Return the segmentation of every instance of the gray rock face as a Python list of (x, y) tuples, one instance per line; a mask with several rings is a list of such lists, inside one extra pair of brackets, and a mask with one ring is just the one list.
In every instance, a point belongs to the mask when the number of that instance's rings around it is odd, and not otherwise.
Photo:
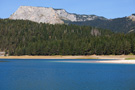
[(82, 15), (69, 13), (62, 9), (55, 9), (56, 13), (58, 14), (60, 18), (64, 20), (68, 20), (73, 22), (82, 21), (88, 21), (96, 19), (106, 19), (104, 17), (100, 17), (95, 15)]
[(74, 21), (78, 21), (76, 19), (76, 15), (72, 14), (71, 14), (67, 12), (63, 9), (55, 9), (55, 12), (58, 14), (59, 18), (60, 18), (64, 20)]
[(64, 9), (55, 9), (51, 8), (39, 7), (23, 6), (20, 6), (17, 11), (10, 16), (9, 19), (17, 19), (28, 20), (40, 23), (40, 22), (44, 23), (55, 24), (62, 24), (64, 23), (64, 19), (65, 20), (73, 22), (76, 21), (74, 22), (81, 21), (87, 21), (97, 19), (106, 19), (103, 17), (101, 17), (93, 15), (79, 15), (66, 12)]
[(25, 6), (20, 6), (18, 10), (8, 18), (11, 19), (17, 19), (28, 20), (40, 23), (40, 22), (45, 23), (54, 24), (61, 23), (59, 24), (64, 23), (59, 17), (57, 13), (54, 12), (56, 11), (52, 8), (37, 7)]
[(135, 14), (133, 14), (127, 18), (131, 19), (133, 21), (135, 21)]

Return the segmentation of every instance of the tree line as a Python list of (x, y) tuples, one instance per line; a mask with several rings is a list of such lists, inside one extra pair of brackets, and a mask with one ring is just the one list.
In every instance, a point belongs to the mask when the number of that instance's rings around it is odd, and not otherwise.
[(4, 51), (8, 54), (11, 55), (94, 55), (92, 54), (101, 55), (119, 55), (126, 54), (124, 55), (131, 54), (135, 54), (135, 34), (134, 32), (126, 34), (122, 33), (113, 33), (112, 31), (104, 29), (92, 27), (90, 26), (82, 26), (72, 25), (58, 24), (54, 25), (41, 23), (37, 23), (25, 20), (18, 20), (0, 19), (0, 51)]

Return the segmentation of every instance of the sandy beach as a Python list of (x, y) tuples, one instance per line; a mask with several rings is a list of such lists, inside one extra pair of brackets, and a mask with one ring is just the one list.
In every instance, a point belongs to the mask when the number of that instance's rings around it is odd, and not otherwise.
[(30, 56), (27, 55), (23, 56), (0, 56), (0, 59), (122, 59), (131, 58), (135, 58), (135, 55), (94, 55), (82, 56), (84, 55), (80, 56), (69, 56), (71, 55), (67, 56), (63, 56), (59, 55), (53, 56)]
[[(84, 61), (86, 60), (80, 61), (72, 61), (74, 64), (74, 62), (81, 63), (112, 63), (121, 64), (119, 63), (124, 64), (135, 64), (135, 60), (132, 60), (135, 58), (135, 55), (97, 55), (83, 56), (59, 56), (61, 55), (55, 56), (29, 56), (25, 55), (27, 56), (0, 56), (0, 59), (113, 59), (115, 60), (110, 60), (106, 61), (108, 60), (96, 61)], [(133, 59), (131, 60), (124, 60), (127, 59), (129, 58)], [(63, 61), (66, 62), (72, 62), (70, 61)]]

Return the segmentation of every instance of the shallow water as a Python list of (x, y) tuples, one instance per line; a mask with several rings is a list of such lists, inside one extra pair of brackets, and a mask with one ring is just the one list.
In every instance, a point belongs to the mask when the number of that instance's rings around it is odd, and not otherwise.
[[(101, 64), (87, 63), (89, 64), (83, 63), (67, 63), (55, 62), (58, 61), (67, 61), (67, 59), (65, 60), (59, 59), (61, 60), (55, 59), (47, 60), (41, 59), (18, 59), (20, 60), (14, 59), (0, 59), (0, 61), (10, 61), (8, 62), (0, 62), (0, 90), (135, 90), (135, 65), (125, 64)], [(71, 62), (74, 59), (70, 59)]]

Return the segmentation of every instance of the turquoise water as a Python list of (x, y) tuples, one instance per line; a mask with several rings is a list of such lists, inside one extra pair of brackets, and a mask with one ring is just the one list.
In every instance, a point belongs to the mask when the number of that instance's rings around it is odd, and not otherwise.
[[(0, 62), (0, 90), (135, 90), (135, 65), (123, 64), (101, 64), (87, 63), (89, 64), (83, 63), (70, 63), (52, 62), (55, 61), (65, 61), (56, 59), (52, 60), (35, 59), (28, 59), (30, 60), (24, 59), (17, 60), (13, 59), (0, 59), (0, 61), (9, 61), (7, 62)], [(71, 58), (70, 61), (74, 61)]]

